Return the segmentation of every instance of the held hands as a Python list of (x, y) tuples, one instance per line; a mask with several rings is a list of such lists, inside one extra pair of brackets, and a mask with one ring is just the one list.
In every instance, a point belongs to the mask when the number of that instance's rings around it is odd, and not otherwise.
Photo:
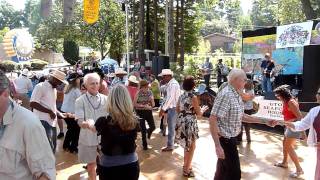
[(51, 119), (55, 119), (56, 117), (56, 112), (55, 114), (52, 110), (49, 114)]
[(207, 106), (203, 106), (202, 108), (201, 106), (200, 112), (201, 110), (201, 114), (202, 114), (208, 110), (210, 108)]
[(164, 110), (160, 109), (159, 116), (160, 117), (162, 117), (164, 114)]
[(220, 159), (225, 159), (225, 154), (223, 148), (222, 149), (221, 145), (217, 145), (219, 146), (215, 146), (216, 150), (216, 154), (219, 160)]

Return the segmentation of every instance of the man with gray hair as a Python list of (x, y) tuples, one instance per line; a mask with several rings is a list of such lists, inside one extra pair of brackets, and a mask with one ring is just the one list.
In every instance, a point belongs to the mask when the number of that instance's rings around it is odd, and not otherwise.
[(272, 123), (257, 119), (245, 114), (244, 113), (244, 105), (242, 99), (242, 92), (247, 79), (245, 72), (243, 70), (234, 68), (236, 69), (232, 69), (228, 76), (228, 83), (219, 91), (215, 100), (209, 121), (210, 121), (210, 128), (211, 134), (215, 144), (216, 153), (218, 158), (216, 171), (214, 179), (217, 180), (237, 180), (241, 179), (241, 173), (239, 156), (237, 148), (237, 141), (236, 136), (240, 133), (241, 129), (241, 122), (244, 121), (250, 123), (262, 123), (270, 125)]
[(0, 71), (0, 149), (0, 180), (16, 180), (20, 179), (27, 180), (37, 179), (48, 180), (54, 180), (56, 175), (55, 164), (55, 159), (47, 139), (45, 131), (38, 118), (30, 111), (16, 104), (9, 96), (9, 87), (10, 83), (4, 72)]
[(96, 180), (96, 169), (95, 171), (96, 165), (97, 149), (99, 142), (98, 137), (96, 132), (93, 132), (88, 128), (93, 125), (99, 117), (105, 116), (107, 115), (106, 108), (107, 96), (99, 93), (100, 83), (100, 76), (96, 73), (89, 73), (84, 76), (84, 84), (88, 92), (85, 93), (76, 100), (75, 109), (75, 119), (77, 120), (80, 127), (80, 133), (78, 145), (78, 158), (81, 163), (86, 163), (87, 167), (88, 175), (90, 180)]

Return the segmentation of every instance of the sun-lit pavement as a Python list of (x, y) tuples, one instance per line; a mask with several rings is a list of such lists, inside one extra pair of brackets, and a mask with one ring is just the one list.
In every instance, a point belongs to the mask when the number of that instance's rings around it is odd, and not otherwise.
[[(282, 148), (281, 136), (263, 131), (251, 130), (252, 142), (248, 145), (245, 140), (239, 147), (242, 172), (242, 179), (253, 180), (282, 180), (291, 179), (287, 176), (291, 171), (295, 171), (294, 166), (291, 160), (289, 162), (289, 169), (284, 169), (272, 166), (274, 163), (282, 160), (281, 152)], [(149, 142), (151, 149), (143, 151), (141, 146), (140, 136), (137, 141), (138, 146), (137, 150), (139, 157), (141, 171), (140, 175), (140, 179), (150, 179), (161, 180), (163, 179), (174, 180), (187, 179), (182, 176), (183, 154), (183, 149), (179, 146), (171, 153), (162, 153), (160, 148), (166, 144), (166, 138), (159, 134), (159, 129), (157, 129)], [(198, 124), (200, 129), (200, 137), (198, 140), (192, 165), (196, 176), (194, 179), (213, 179), (217, 159), (215, 153), (214, 144), (209, 131), (208, 120), (199, 120)], [(86, 171), (82, 168), (83, 164), (78, 164), (76, 155), (61, 151), (61, 142), (59, 142), (59, 150), (56, 155), (57, 161), (57, 180), (71, 179), (75, 180), (80, 179), (87, 179)], [(305, 172), (303, 179), (312, 180), (314, 175), (315, 161), (316, 154), (312, 148), (305, 146), (305, 143), (298, 143), (297, 153), (300, 158), (301, 164)], [(159, 125), (159, 121), (157, 121), (156, 125)]]

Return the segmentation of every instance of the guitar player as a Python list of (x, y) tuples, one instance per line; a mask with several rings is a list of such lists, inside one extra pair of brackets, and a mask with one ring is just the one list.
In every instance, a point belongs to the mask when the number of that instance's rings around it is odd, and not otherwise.
[(210, 59), (211, 58), (207, 57), (205, 62), (202, 66), (202, 71), (204, 78), (206, 86), (209, 87), (210, 81), (210, 76), (213, 69), (213, 66), (211, 62), (210, 63)]
[(268, 93), (272, 92), (272, 84), (271, 79), (274, 74), (274, 70), (275, 66), (274, 62), (271, 58), (271, 55), (268, 53), (266, 53), (265, 56), (265, 60), (262, 61), (261, 66), (261, 71), (263, 78), (262, 84), (262, 88), (264, 92), (264, 93)]

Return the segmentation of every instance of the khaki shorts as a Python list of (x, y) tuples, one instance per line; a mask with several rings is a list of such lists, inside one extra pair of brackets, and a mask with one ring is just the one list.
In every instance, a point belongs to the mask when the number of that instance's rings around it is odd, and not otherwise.
[(78, 150), (78, 158), (80, 163), (92, 163), (96, 162), (96, 158), (98, 154), (97, 151), (97, 146), (88, 146), (80, 144), (79, 143)]

